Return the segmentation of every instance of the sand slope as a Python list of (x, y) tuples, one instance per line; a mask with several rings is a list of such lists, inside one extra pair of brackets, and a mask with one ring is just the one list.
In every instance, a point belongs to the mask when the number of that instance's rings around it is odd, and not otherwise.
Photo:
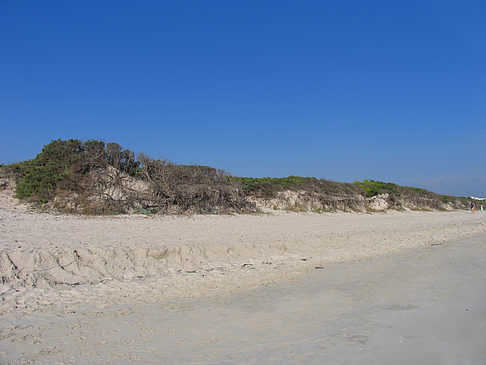
[(287, 364), (483, 364), (486, 357), (486, 286), (486, 235), (446, 242), (441, 245), (403, 251), (362, 261), (333, 264), (292, 281), (285, 281), (235, 295), (207, 298), (177, 299), (163, 303), (146, 303), (135, 300), (115, 305), (94, 305), (90, 302), (66, 309), (48, 308), (32, 313), (13, 312), (0, 317), (0, 358), (3, 364)]
[(486, 214), (461, 211), (451, 212), (390, 212), (383, 214), (336, 213), (328, 214), (300, 213), (277, 213), (270, 215), (201, 216), (185, 217), (139, 216), (89, 217), (52, 215), (33, 212), (13, 199), (7, 190), (0, 194), (0, 297), (0, 308), (4, 311), (31, 311), (53, 306), (64, 308), (88, 301), (108, 303), (118, 303), (130, 301), (157, 302), (175, 298), (228, 294), (253, 288), (262, 284), (298, 276), (318, 266), (368, 258), (410, 248), (438, 244), (447, 240), (486, 232)]

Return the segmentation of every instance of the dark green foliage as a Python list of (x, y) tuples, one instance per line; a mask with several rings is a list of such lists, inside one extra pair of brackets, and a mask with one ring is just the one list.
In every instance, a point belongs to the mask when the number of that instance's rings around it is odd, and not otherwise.
[[(471, 199), (466, 197), (458, 197), (457, 199), (461, 201), (464, 205), (469, 206), (469, 204), (471, 201)], [(480, 201), (472, 199), (477, 203), (480, 202)]]
[(56, 190), (64, 181), (69, 180), (75, 184), (76, 178), (95, 169), (109, 164), (122, 171), (134, 174), (138, 165), (135, 160), (133, 152), (122, 149), (118, 144), (108, 144), (106, 147), (104, 142), (92, 140), (85, 142), (76, 139), (64, 140), (57, 139), (44, 146), (42, 150), (34, 159), (11, 165), (11, 170), (17, 178), (16, 195), (19, 199), (26, 199), (41, 203), (46, 203), (54, 197)]
[(451, 200), (451, 198), (449, 196), (441, 195), (441, 201), (446, 204), (450, 202)]
[(431, 192), (425, 189), (413, 187), (409, 187), (407, 186), (403, 188), (405, 188), (410, 189), (420, 194), (421, 194), (425, 195), (430, 193)]
[(43, 147), (42, 152), (37, 155), (34, 159), (13, 165), (13, 170), (17, 172), (19, 177), (16, 189), (16, 196), (20, 199), (24, 199), (29, 198), (35, 201), (44, 203), (52, 198), (57, 184), (62, 181), (68, 176), (70, 168), (80, 157), (82, 143), (78, 140), (70, 140), (66, 141), (56, 140)]
[(387, 183), (379, 181), (371, 180), (365, 180), (362, 182), (355, 182), (354, 184), (359, 188), (365, 192), (366, 197), (372, 197), (377, 195), (382, 194), (388, 193), (389, 194), (398, 192), (398, 185), (391, 183)]
[(181, 213), (185, 212), (202, 213), (210, 213), (236, 211), (254, 211), (254, 205), (245, 201), (242, 191), (224, 171), (206, 166), (175, 165), (166, 161), (154, 160), (142, 153), (136, 158), (133, 152), (122, 148), (119, 144), (92, 140), (84, 142), (77, 140), (56, 140), (45, 146), (34, 159), (10, 166), (9, 170), (16, 180), (16, 194), (18, 198), (38, 203), (47, 203), (62, 210), (92, 214), (123, 213), (135, 211), (148, 212)]
[(250, 191), (255, 190), (262, 187), (271, 185), (279, 187), (284, 187), (286, 188), (296, 186), (300, 184), (312, 182), (318, 182), (319, 179), (307, 177), (290, 176), (282, 178), (275, 178), (265, 177), (261, 178), (245, 177), (232, 177), (233, 181), (241, 185), (245, 191)]

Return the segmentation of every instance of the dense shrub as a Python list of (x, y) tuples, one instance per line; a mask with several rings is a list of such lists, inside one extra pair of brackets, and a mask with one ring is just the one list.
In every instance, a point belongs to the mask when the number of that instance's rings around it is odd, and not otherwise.
[(398, 185), (391, 183), (387, 183), (379, 181), (371, 180), (365, 180), (362, 182), (355, 182), (354, 184), (360, 189), (364, 191), (366, 197), (372, 197), (380, 194), (384, 194), (388, 193), (389, 194), (396, 193), (398, 190)]
[(323, 210), (363, 210), (366, 203), (366, 197), (370, 199), (380, 194), (387, 194), (388, 206), (397, 209), (408, 207), (415, 209), (442, 209), (446, 205), (456, 208), (468, 207), (469, 199), (438, 195), (424, 189), (409, 187), (373, 180), (351, 183), (343, 183), (310, 177), (291, 176), (280, 178), (270, 178), (232, 177), (224, 171), (206, 166), (174, 164), (163, 160), (154, 160), (144, 154), (136, 155), (117, 144), (94, 140), (82, 141), (76, 139), (51, 141), (34, 159), (7, 166), (0, 166), (1, 175), (16, 178), (16, 196), (21, 199), (44, 204), (61, 210), (94, 214), (138, 212), (178, 213), (214, 213), (255, 211), (255, 205), (249, 197), (265, 200), (281, 196), (280, 192), (289, 190), (304, 201), (315, 203)]
[(92, 214), (97, 213), (123, 213), (137, 211), (144, 211), (170, 213), (210, 213), (236, 211), (254, 211), (254, 205), (246, 201), (240, 186), (233, 182), (226, 172), (211, 167), (178, 165), (166, 161), (154, 160), (142, 153), (137, 158), (132, 151), (124, 149), (118, 144), (93, 140), (85, 141), (73, 140), (56, 140), (45, 146), (34, 159), (11, 165), (10, 170), (16, 178), (16, 194), (18, 198), (38, 203), (47, 203), (63, 210), (79, 211)]
[(314, 181), (318, 180), (315, 178), (292, 176), (287, 176), (289, 177), (277, 178), (265, 177), (261, 178), (245, 177), (233, 177), (233, 180), (242, 186), (245, 191), (252, 191), (262, 187), (266, 185), (269, 186), (271, 185), (286, 188), (291, 187), (307, 182)]
[(48, 202), (53, 196), (58, 183), (65, 179), (69, 174), (71, 166), (79, 159), (82, 145), (81, 141), (77, 140), (70, 140), (66, 141), (56, 140), (43, 147), (42, 151), (34, 159), (16, 164), (12, 166), (13, 170), (17, 173), (18, 179), (16, 190), (16, 196), (21, 199), (30, 199), (39, 202)]
[(62, 183), (69, 179), (72, 184), (90, 171), (110, 165), (122, 171), (134, 174), (138, 166), (135, 160), (133, 152), (122, 149), (119, 145), (111, 143), (106, 146), (104, 142), (91, 140), (84, 142), (76, 139), (64, 140), (57, 139), (44, 146), (42, 150), (34, 159), (11, 165), (11, 170), (17, 179), (16, 196), (20, 199), (25, 199), (41, 203), (46, 203), (54, 197), (58, 188), (62, 187)]

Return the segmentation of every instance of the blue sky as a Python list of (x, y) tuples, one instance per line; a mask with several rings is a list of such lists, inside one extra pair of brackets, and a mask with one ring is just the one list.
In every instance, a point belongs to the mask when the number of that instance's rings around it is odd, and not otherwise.
[(180, 163), (211, 165), (241, 176), (313, 176), (348, 182), (368, 178), (427, 188), (440, 193), (486, 196), (486, 3), (482, 1), (177, 1), (44, 1), (0, 0), (0, 163), (9, 163), (33, 158), (45, 144), (56, 138), (100, 139), (117, 142), (127, 148)]

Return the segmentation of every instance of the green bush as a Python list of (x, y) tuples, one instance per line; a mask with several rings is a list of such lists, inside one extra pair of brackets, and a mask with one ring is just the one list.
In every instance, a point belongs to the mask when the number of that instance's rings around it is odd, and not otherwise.
[(136, 160), (133, 152), (124, 149), (116, 143), (106, 143), (101, 141), (91, 140), (84, 142), (76, 139), (62, 140), (58, 139), (44, 146), (42, 150), (34, 159), (9, 166), (17, 178), (16, 195), (19, 199), (26, 199), (41, 203), (45, 203), (53, 198), (59, 185), (69, 177), (76, 186), (76, 180), (94, 169), (110, 165), (124, 172), (134, 175), (137, 171), (139, 164)]
[(12, 165), (12, 167), (19, 178), (16, 189), (16, 196), (20, 199), (24, 199), (28, 198), (38, 202), (44, 203), (50, 200), (53, 196), (57, 184), (66, 178), (69, 174), (70, 168), (80, 157), (82, 149), (82, 145), (81, 141), (71, 139), (66, 141), (56, 140), (43, 147), (42, 151), (35, 158), (31, 160)]
[(314, 178), (294, 176), (289, 176), (282, 178), (275, 178), (265, 177), (261, 178), (245, 177), (232, 177), (233, 181), (241, 185), (244, 191), (251, 191), (261, 187), (265, 185), (271, 185), (288, 188), (294, 186), (301, 184), (312, 182), (318, 182), (318, 179)]
[(391, 183), (387, 183), (379, 181), (365, 179), (363, 182), (355, 182), (354, 185), (361, 189), (365, 193), (366, 197), (372, 197), (377, 195), (386, 193), (390, 194), (398, 192), (398, 185)]

